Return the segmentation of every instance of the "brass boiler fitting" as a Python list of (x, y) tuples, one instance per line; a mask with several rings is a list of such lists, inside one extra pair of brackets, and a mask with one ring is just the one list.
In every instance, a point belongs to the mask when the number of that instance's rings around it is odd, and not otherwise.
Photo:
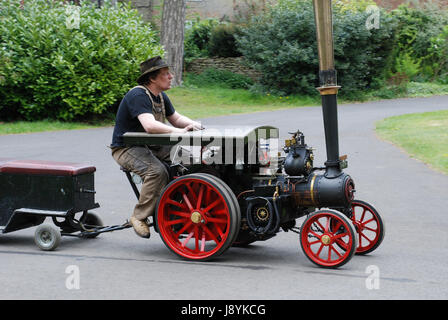
[(273, 199), (274, 201), (277, 200), (278, 196), (279, 198), (279, 187), (277, 183), (275, 191), (273, 195)]

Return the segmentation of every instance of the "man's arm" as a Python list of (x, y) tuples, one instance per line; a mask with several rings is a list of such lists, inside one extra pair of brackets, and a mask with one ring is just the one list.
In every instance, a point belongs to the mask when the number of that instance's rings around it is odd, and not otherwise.
[(188, 126), (193, 126), (194, 130), (199, 130), (203, 129), (202, 125), (198, 122), (194, 121), (187, 117), (179, 114), (176, 110), (172, 115), (167, 117), (168, 120), (174, 127), (179, 128), (184, 128)]
[(184, 127), (179, 128), (166, 125), (164, 123), (157, 121), (151, 113), (143, 113), (139, 115), (138, 114), (138, 119), (147, 133), (182, 133), (193, 130), (193, 126), (192, 125), (188, 125)]

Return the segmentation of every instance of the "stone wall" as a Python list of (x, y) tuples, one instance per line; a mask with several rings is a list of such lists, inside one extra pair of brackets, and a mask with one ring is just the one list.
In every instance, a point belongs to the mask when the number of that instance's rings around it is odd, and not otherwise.
[(195, 0), (191, 1), (187, 0), (187, 15), (191, 15), (195, 14), (200, 16), (202, 19), (211, 17), (220, 19), (224, 17), (231, 17), (233, 13), (235, 0)]
[(400, 4), (407, 3), (413, 4), (414, 3), (418, 2), (422, 4), (426, 2), (431, 2), (437, 4), (441, 7), (447, 7), (448, 5), (448, 0), (373, 0), (380, 6), (389, 9), (393, 9), (397, 8)]
[(237, 74), (241, 74), (247, 76), (255, 81), (259, 80), (261, 76), (261, 73), (244, 65), (242, 57), (231, 57), (229, 58), (200, 58), (196, 59), (189, 64), (186, 71), (198, 74), (203, 72), (207, 69), (213, 68), (214, 69), (225, 70), (230, 71)]
[[(268, 3), (274, 3), (278, 0), (187, 0), (187, 17), (190, 18), (198, 15), (202, 18), (214, 17), (222, 19), (226, 17), (231, 18), (237, 13), (245, 12), (248, 3), (253, 3), (263, 7)], [(155, 14), (161, 16), (162, 0), (114, 0), (120, 2), (132, 2), (134, 8), (138, 10), (146, 21), (151, 21)], [(391, 9), (395, 8), (400, 4), (407, 2), (412, 2), (415, 0), (373, 0), (380, 6)], [(443, 7), (448, 7), (448, 0), (417, 0), (421, 3), (431, 1), (438, 3)], [(100, 1), (101, 4), (105, 0), (90, 0), (96, 2)]]
[[(277, 1), (275, 0), (186, 0), (187, 8), (187, 19), (192, 19), (199, 15), (203, 19), (212, 17), (220, 19), (233, 18), (235, 14), (241, 14), (248, 10), (248, 4), (256, 4), (259, 6), (265, 6), (267, 2)], [(132, 2), (133, 7), (137, 9), (146, 21), (151, 21), (159, 25), (159, 21), (152, 21), (156, 15), (160, 20), (162, 14), (163, 2), (162, 0), (114, 0), (121, 2)], [(96, 2), (105, 0), (90, 0)]]

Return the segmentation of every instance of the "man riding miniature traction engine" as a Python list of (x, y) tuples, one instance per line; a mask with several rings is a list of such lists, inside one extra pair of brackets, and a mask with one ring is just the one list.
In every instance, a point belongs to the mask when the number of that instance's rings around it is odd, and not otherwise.
[[(165, 63), (158, 57), (143, 63), (139, 82), (142, 86), (128, 92), (119, 107), (112, 145), (112, 156), (124, 169), (139, 200), (130, 221), (137, 233), (145, 237), (150, 236), (146, 218), (153, 214), (153, 226), (167, 247), (178, 256), (189, 260), (202, 261), (217, 257), (233, 246), (245, 246), (256, 241), (266, 241), (282, 231), (299, 232), (300, 245), (308, 259), (321, 267), (336, 268), (346, 264), (355, 254), (366, 254), (376, 249), (384, 238), (384, 223), (375, 208), (366, 202), (355, 198), (355, 184), (351, 176), (343, 171), (347, 166), (346, 158), (339, 156), (337, 101), (338, 86), (334, 60), (331, 0), (314, 0), (314, 5), (319, 58), (319, 74), (327, 158), (323, 167), (315, 167), (313, 149), (306, 145), (303, 133), (298, 129), (282, 148), (286, 155), (274, 161), (260, 157), (267, 149), (265, 139), (279, 138), (279, 129), (274, 127), (248, 125), (235, 128), (229, 126), (198, 131), (200, 124), (177, 114), (163, 91), (170, 88), (170, 74)], [(179, 161), (171, 152), (171, 163), (166, 166), (162, 163), (172, 146), (200, 149), (200, 161), (196, 161), (194, 154)], [(129, 170), (144, 178), (141, 196), (129, 175)], [(207, 157), (229, 159), (234, 162), (206, 161)], [(300, 228), (295, 227), (297, 218), (306, 217)], [(164, 113), (173, 127), (162, 124)], [(266, 170), (267, 163), (275, 166), (274, 170)], [(255, 153), (256, 162), (249, 161)]]
[[(133, 146), (129, 147), (124, 145), (122, 136), (125, 132), (170, 133), (179, 133), (201, 129), (201, 124), (179, 114), (174, 108), (165, 91), (170, 89), (173, 77), (168, 66), (158, 55), (140, 64), (141, 74), (137, 80), (138, 86), (134, 87), (125, 95), (120, 104), (117, 112), (111, 147), (113, 157), (120, 166), (142, 177), (143, 183), (139, 200), (129, 221), (138, 235), (145, 238), (151, 237), (147, 218), (154, 213), (156, 202), (160, 195), (160, 192), (169, 181), (169, 176), (163, 161), (169, 161), (170, 147), (164, 146)], [(166, 119), (173, 126), (165, 125)]]

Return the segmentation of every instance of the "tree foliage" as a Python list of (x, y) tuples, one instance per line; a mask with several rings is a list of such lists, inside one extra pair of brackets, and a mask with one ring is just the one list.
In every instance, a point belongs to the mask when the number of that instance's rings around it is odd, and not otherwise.
[(395, 47), (393, 54), (393, 58), (396, 62), (396, 66), (392, 66), (392, 72), (396, 72), (404, 56), (411, 65), (418, 65), (418, 71), (414, 76), (418, 75), (421, 80), (433, 80), (443, 73), (448, 71), (447, 66), (443, 58), (443, 54), (438, 53), (436, 41), (443, 33), (444, 28), (448, 25), (448, 10), (435, 7), (427, 6), (419, 8), (415, 8), (403, 5), (390, 13), (397, 22), (397, 29)]
[[(99, 115), (108, 112), (134, 83), (139, 74), (139, 63), (154, 55), (163, 55), (163, 49), (156, 41), (155, 35), (149, 25), (144, 23), (137, 11), (121, 4), (115, 7), (105, 3), (100, 9), (90, 2), (81, 2), (81, 6), (74, 9), (59, 1), (27, 0), (22, 7), (19, 0), (1, 0), (0, 8), (0, 119), (19, 119), (31, 120), (49, 118), (67, 120), (79, 120), (91, 115)], [(79, 10), (79, 26), (71, 25), (71, 10)]]
[[(297, 0), (281, 0), (265, 14), (255, 17), (247, 27), (242, 29), (242, 35), (237, 37), (239, 49), (252, 67), (262, 72), (261, 84), (269, 91), (281, 94), (301, 93), (313, 94), (318, 83), (318, 59), (313, 7), (311, 1)], [(351, 94), (369, 87), (375, 83), (375, 78), (380, 76), (392, 49), (394, 37), (394, 22), (387, 14), (382, 15), (381, 28), (377, 29), (366, 29), (366, 22), (369, 13), (361, 10), (341, 10), (339, 6), (335, 6), (333, 12), (335, 60), (339, 81), (343, 88), (342, 93)]]

